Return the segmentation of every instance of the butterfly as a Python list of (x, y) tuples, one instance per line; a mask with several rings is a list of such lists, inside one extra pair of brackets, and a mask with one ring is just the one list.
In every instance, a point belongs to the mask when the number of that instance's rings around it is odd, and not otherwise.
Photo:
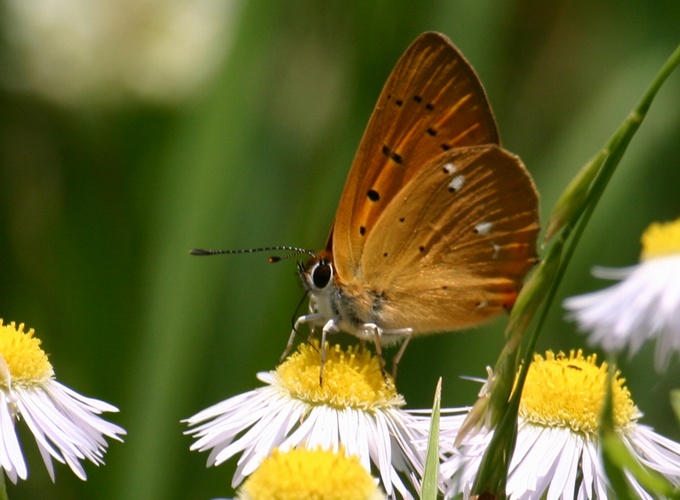
[(321, 328), (321, 381), (327, 334), (345, 331), (364, 341), (373, 341), (382, 361), (382, 347), (403, 342), (393, 359), (393, 375), (411, 337), (463, 329), (484, 323), (512, 306), (526, 274), (536, 262), (536, 241), (539, 228), (537, 190), (521, 159), (501, 148), (496, 123), (482, 85), (469, 63), (443, 34), (428, 32), (418, 37), (403, 54), (389, 76), (371, 116), (350, 169), (325, 248), (299, 266), (299, 276), (310, 298), (310, 312), (296, 319), (284, 356), (290, 351), (300, 324), (309, 324), (312, 329)]

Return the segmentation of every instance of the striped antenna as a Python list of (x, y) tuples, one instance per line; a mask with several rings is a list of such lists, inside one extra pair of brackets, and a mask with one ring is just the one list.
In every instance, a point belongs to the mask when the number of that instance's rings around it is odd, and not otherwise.
[(315, 256), (316, 252), (306, 249), (297, 247), (280, 245), (280, 246), (263, 247), (251, 249), (221, 250), (201, 249), (193, 249), (188, 252), (192, 255), (203, 256), (230, 254), (239, 254), (260, 252), (267, 251), (278, 251), (283, 250), (288, 251), (292, 251), (292, 253), (281, 257), (277, 256), (269, 257), (269, 262), (272, 263), (302, 254), (306, 254), (311, 256)]

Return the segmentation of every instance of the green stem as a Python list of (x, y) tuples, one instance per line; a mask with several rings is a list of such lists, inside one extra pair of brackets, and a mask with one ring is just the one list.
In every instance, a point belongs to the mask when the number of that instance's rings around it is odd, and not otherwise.
[(6, 487), (6, 482), (5, 475), (4, 471), (0, 470), (0, 500), (7, 500), (9, 499)]

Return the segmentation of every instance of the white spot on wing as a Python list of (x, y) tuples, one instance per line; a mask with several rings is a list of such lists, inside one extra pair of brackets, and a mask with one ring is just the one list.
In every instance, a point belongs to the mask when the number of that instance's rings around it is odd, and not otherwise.
[(493, 253), (492, 257), (493, 259), (497, 259), (499, 255), (501, 247), (499, 245), (495, 244), (493, 244)]
[(447, 174), (451, 174), (455, 173), (457, 169), (456, 169), (455, 165), (451, 162), (448, 162), (443, 165), (443, 171)]
[(489, 305), (488, 301), (484, 300), (477, 304), (477, 308), (481, 308), (486, 307)]
[(461, 174), (459, 174), (454, 177), (448, 185), (449, 186), (449, 190), (453, 191), (457, 191), (461, 189), (465, 182), (465, 177)]
[(492, 227), (492, 223), (488, 222), (484, 222), (477, 224), (475, 227), (475, 231), (477, 234), (484, 235), (488, 235), (490, 232)]

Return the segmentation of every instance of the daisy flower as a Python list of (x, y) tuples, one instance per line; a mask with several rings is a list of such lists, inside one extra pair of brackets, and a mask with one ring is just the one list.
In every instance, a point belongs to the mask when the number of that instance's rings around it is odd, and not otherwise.
[[(600, 414), (604, 400), (608, 368), (606, 363), (597, 364), (596, 354), (586, 357), (579, 351), (555, 355), (549, 350), (544, 357), (536, 354), (529, 369), (519, 408), (516, 446), (509, 468), (506, 492), (509, 499), (604, 499), (611, 495), (602, 461), (598, 431)], [(617, 372), (612, 383), (613, 407), (613, 419), (616, 431), (627, 448), (639, 462), (663, 475), (673, 484), (680, 485), (680, 445), (656, 433), (649, 427), (638, 422), (641, 415), (624, 384), (625, 380)], [(465, 437), (459, 448), (452, 445), (466, 415), (462, 413), (441, 418), (442, 450), (446, 458), (441, 468), (448, 497), (463, 494), (464, 498), (468, 498), (483, 455), (494, 432), (486, 429)], [(640, 499), (653, 499), (635, 480), (629, 472), (624, 470), (627, 480)]]
[(327, 500), (385, 500), (385, 495), (377, 485), (376, 481), (361, 464), (357, 455), (347, 456), (344, 451), (336, 452), (318, 449), (314, 450), (302, 448), (282, 452), (276, 450), (262, 462), (252, 475), (247, 478), (237, 495), (237, 500), (252, 500), (266, 498), (284, 498), (288, 500), (304, 500), (316, 498)]
[(421, 418), (402, 410), (404, 399), (383, 376), (379, 359), (363, 348), (350, 346), (345, 352), (338, 345), (326, 349), (327, 359), (324, 369), (323, 387), (319, 382), (320, 355), (316, 344), (301, 346), (274, 371), (258, 373), (258, 377), (266, 386), (231, 398), (204, 410), (184, 421), (194, 428), (185, 432), (198, 439), (190, 448), (201, 451), (210, 450), (208, 465), (219, 465), (242, 451), (232, 485), (236, 486), (252, 473), (276, 447), (283, 451), (299, 447), (337, 451), (343, 448), (347, 455), (357, 455), (365, 470), (376, 470), (386, 494), (394, 498), (397, 491), (403, 498), (412, 498), (411, 494), (398, 473), (403, 472), (417, 489), (423, 469), (423, 459), (413, 443), (416, 424)]
[(80, 461), (88, 460), (97, 465), (102, 464), (107, 445), (106, 436), (120, 441), (125, 430), (97, 416), (103, 412), (118, 412), (116, 408), (104, 402), (83, 396), (56, 381), (53, 369), (46, 354), (40, 347), (40, 340), (35, 337), (33, 328), (25, 333), (23, 324), (16, 326), (14, 321), (5, 326), (0, 318), (0, 466), (12, 482), (16, 483), (18, 478), (26, 479), (27, 471), (15, 427), (17, 420), (24, 420), (34, 437), (50, 477), (54, 482), (55, 476), (52, 458), (62, 463), (66, 463), (79, 478), (85, 480), (87, 475)]
[(616, 284), (603, 290), (566, 299), (563, 306), (570, 312), (569, 317), (576, 320), (581, 330), (590, 331), (589, 342), (603, 346), (606, 351), (622, 351), (627, 345), (631, 355), (635, 354), (646, 340), (657, 337), (655, 365), (659, 372), (666, 367), (672, 351), (680, 351), (680, 218), (674, 222), (662, 224), (652, 224), (642, 236), (643, 247), (640, 264), (624, 269), (596, 270), (594, 274), (599, 277), (622, 280)]

